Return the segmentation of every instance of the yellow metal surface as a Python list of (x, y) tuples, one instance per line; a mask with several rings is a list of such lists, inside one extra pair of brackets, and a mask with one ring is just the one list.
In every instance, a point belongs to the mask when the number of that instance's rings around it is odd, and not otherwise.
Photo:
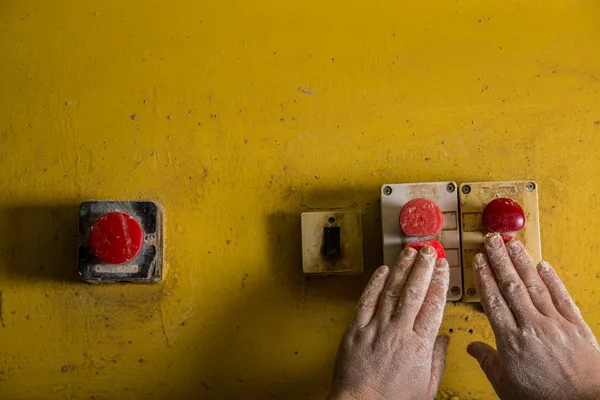
[[(350, 1), (76, 1), (3, 0), (0, 7), (0, 282), (2, 317), (0, 331), (0, 397), (7, 399), (158, 399), (193, 398), (320, 399), (327, 393), (336, 346), (368, 276), (382, 259), (378, 193), (383, 182), (538, 180), (543, 255), (554, 263), (595, 332), (600, 333), (600, 310), (595, 292), (600, 274), (598, 179), (600, 144), (600, 3), (596, 1), (422, 1), (418, 2)], [(78, 203), (90, 199), (155, 199), (165, 206), (168, 275), (162, 284), (150, 286), (92, 286), (77, 282), (75, 240)], [(307, 209), (351, 207), (364, 212), (366, 274), (361, 276), (305, 279), (301, 268), (300, 213)], [(493, 392), (475, 362), (464, 353), (469, 340), (494, 340), (486, 318), (473, 305), (448, 305), (442, 328), (452, 332), (448, 364), (438, 397), (456, 399), (493, 398)]]

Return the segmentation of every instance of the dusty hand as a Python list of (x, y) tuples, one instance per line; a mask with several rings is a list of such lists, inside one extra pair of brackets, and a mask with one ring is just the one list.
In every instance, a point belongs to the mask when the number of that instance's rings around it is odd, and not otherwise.
[(482, 304), (496, 337), (497, 351), (486, 344), (479, 342), (470, 343), (467, 352), (477, 359), (499, 397), (503, 399), (600, 399), (600, 349), (594, 335), (584, 321), (579, 311), (552, 267), (544, 261), (536, 267), (519, 240), (511, 240), (505, 246), (500, 236), (495, 233), (487, 238), (485, 244), (487, 255), (479, 254), (475, 257), (474, 264), (475, 273)]
[(449, 268), (446, 259), (437, 259), (435, 249), (426, 245), (419, 254), (413, 248), (406, 248), (401, 254), (395, 267), (390, 270), (385, 266), (380, 267), (373, 275), (358, 304), (356, 314), (341, 342), (338, 353), (330, 399), (390, 400), (395, 399), (434, 399), (445, 365), (446, 352), (449, 341), (447, 336), (437, 337), (442, 318), (449, 281)]

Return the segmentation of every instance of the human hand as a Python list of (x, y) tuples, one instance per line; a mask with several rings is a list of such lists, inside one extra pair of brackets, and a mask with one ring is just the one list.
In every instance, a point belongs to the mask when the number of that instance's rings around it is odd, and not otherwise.
[(380, 267), (373, 275), (358, 304), (356, 313), (341, 342), (338, 352), (331, 393), (329, 399), (389, 400), (394, 399), (434, 399), (445, 365), (446, 352), (449, 342), (449, 336), (437, 336), (442, 319), (449, 282), (449, 267), (446, 259), (438, 259), (434, 248), (425, 245), (418, 254), (415, 249), (405, 248), (400, 255), (395, 267), (390, 270), (387, 266)]
[(477, 254), (474, 260), (475, 276), (483, 307), (495, 334), (497, 351), (483, 342), (472, 342), (466, 351), (477, 359), (500, 399), (600, 399), (600, 348), (595, 338), (563, 284), (550, 264), (542, 262), (536, 267), (521, 242), (515, 239), (505, 244), (499, 234), (493, 234), (486, 237), (485, 246), (487, 255)]

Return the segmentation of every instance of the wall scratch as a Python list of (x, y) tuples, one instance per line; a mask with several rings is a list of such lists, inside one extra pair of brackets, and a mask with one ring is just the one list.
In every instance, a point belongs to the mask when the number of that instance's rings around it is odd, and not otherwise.
[(4, 310), (3, 303), (3, 294), (0, 290), (0, 324), (4, 329), (5, 325), (3, 315), (3, 308)]
[(133, 170), (132, 172), (135, 172), (144, 162), (144, 160), (137, 162), (137, 164)]
[(173, 343), (170, 338), (168, 334), (165, 322), (163, 307), (161, 305), (160, 309), (160, 313), (162, 329), (164, 335), (166, 340), (166, 343), (168, 347), (172, 347), (173, 345)]
[(301, 86), (297, 88), (300, 92), (301, 92), (308, 95), (315, 95), (315, 92), (312, 91), (308, 89), (306, 89)]

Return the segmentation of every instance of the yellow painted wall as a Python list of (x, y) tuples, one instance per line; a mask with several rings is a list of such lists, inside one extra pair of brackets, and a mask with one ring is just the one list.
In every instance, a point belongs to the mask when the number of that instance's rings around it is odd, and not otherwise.
[[(368, 276), (381, 261), (378, 197), (381, 183), (395, 182), (535, 179), (539, 182), (543, 254), (555, 264), (595, 332), (600, 335), (600, 309), (595, 292), (599, 278), (600, 141), (600, 3), (594, 0), (548, 1), (361, 1), (193, 0), (147, 1), (4, 0), (0, 4), (0, 282), (2, 318), (0, 330), (0, 397), (4, 399), (317, 399), (327, 393), (336, 346)], [(75, 240), (78, 204), (85, 199), (156, 199), (165, 206), (169, 275), (161, 285), (92, 287), (77, 281)], [(305, 280), (301, 272), (299, 214), (306, 209), (350, 206), (364, 211), (366, 270), (365, 276)], [(473, 339), (493, 340), (485, 317), (470, 306), (448, 305), (442, 329), (453, 330), (448, 363), (439, 398), (493, 399), (493, 391), (464, 347)]]

